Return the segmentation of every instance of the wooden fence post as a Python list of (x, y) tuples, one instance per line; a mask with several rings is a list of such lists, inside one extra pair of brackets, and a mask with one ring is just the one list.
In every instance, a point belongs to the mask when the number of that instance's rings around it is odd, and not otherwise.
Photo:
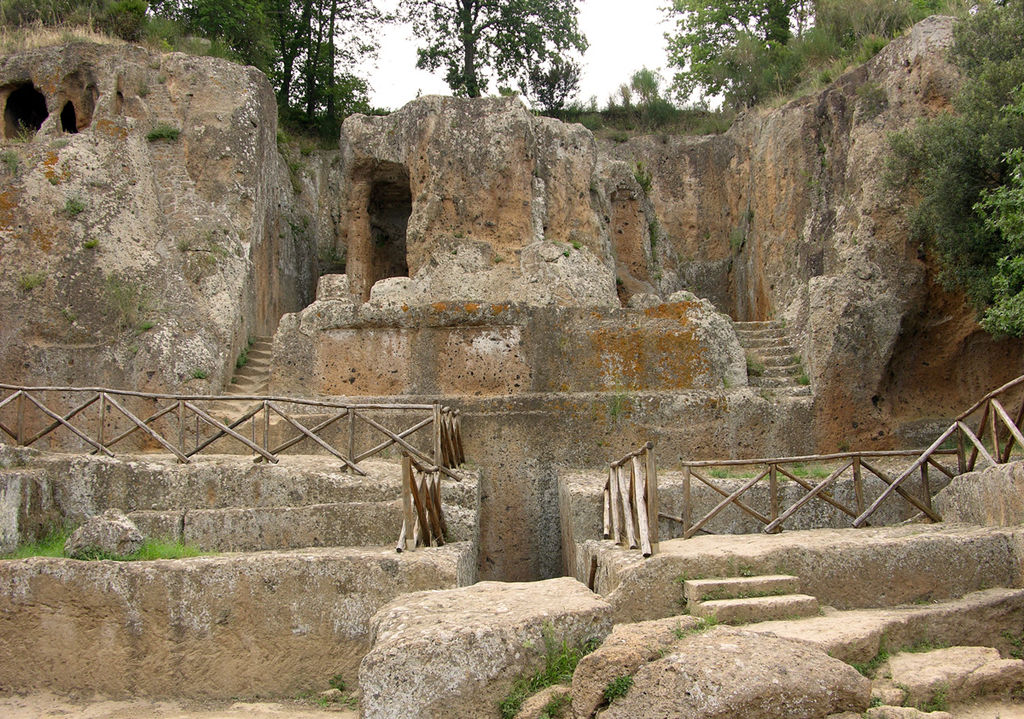
[(652, 442), (648, 442), (645, 459), (646, 463), (647, 498), (651, 550), (652, 554), (659, 552), (659, 499), (656, 466), (654, 455), (654, 446)]

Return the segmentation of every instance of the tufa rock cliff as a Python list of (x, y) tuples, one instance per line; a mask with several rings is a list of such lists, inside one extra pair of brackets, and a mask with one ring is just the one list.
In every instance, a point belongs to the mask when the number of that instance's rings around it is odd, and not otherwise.
[(916, 25), (866, 64), (851, 71), (823, 91), (794, 100), (779, 108), (753, 111), (741, 116), (725, 135), (705, 137), (643, 137), (601, 150), (626, 163), (642, 162), (652, 176), (650, 197), (672, 248), (668, 263), (684, 285), (739, 320), (784, 319), (814, 388), (818, 448), (918, 445), (931, 439), (935, 424), (965, 408), (979, 395), (1024, 371), (1021, 342), (994, 339), (978, 327), (974, 313), (961, 296), (938, 287), (934, 262), (909, 237), (905, 209), (912, 198), (888, 186), (884, 179), (889, 134), (912, 127), (917, 120), (947, 110), (958, 85), (956, 70), (944, 58), (952, 39), (952, 18), (932, 17)]
[(302, 307), (312, 296), (316, 251), (291, 205), (292, 190), (276, 145), (276, 103), (268, 80), (258, 71), (211, 58), (149, 53), (139, 47), (79, 43), (0, 57), (0, 105), (5, 109), (0, 225), (0, 376), (25, 383), (90, 383), (155, 390), (176, 388), (200, 394), (222, 388), (248, 335), (272, 332), (282, 312)]

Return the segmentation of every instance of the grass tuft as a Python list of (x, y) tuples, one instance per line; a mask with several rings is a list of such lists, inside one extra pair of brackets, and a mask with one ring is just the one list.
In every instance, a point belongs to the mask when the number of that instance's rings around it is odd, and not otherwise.
[(498, 707), (502, 719), (513, 719), (519, 712), (525, 699), (547, 687), (571, 681), (575, 669), (582, 657), (596, 649), (600, 642), (596, 640), (587, 641), (582, 647), (570, 647), (564, 639), (559, 643), (547, 628), (544, 633), (544, 641), (546, 650), (545, 667), (528, 677), (522, 677), (515, 682), (509, 694), (499, 702)]
[(604, 700), (610, 704), (616, 700), (625, 696), (633, 684), (633, 677), (630, 675), (624, 675), (615, 678), (608, 683), (603, 692)]

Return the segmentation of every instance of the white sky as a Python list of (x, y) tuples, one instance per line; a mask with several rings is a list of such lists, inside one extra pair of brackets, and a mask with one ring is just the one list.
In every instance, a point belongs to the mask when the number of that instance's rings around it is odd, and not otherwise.
[[(580, 98), (585, 102), (595, 95), (601, 107), (605, 104), (609, 96), (637, 70), (645, 66), (651, 69), (664, 69), (666, 64), (664, 32), (670, 28), (659, 8), (665, 5), (665, 0), (581, 0), (579, 25), (589, 42), (589, 48), (583, 59)], [(371, 85), (371, 102), (374, 106), (397, 109), (420, 94), (451, 94), (440, 72), (434, 74), (416, 69), (416, 42), (408, 25), (388, 26), (381, 35), (381, 47), (376, 69), (370, 69), (368, 77)], [(394, 6), (396, 0), (387, 0), (379, 5), (385, 10)]]

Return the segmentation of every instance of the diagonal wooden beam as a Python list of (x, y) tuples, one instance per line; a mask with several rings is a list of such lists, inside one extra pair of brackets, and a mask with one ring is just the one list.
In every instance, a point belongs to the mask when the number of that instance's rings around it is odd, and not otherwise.
[(23, 396), (33, 403), (38, 409), (48, 416), (55, 420), (61, 425), (67, 428), (81, 439), (98, 450), (112, 457), (113, 455), (109, 450), (96, 442), (86, 434), (73, 425), (66, 421), (37, 400), (28, 392), (24, 392)]
[[(866, 461), (862, 461), (862, 466), (873, 474), (880, 480), (887, 485), (887, 491), (891, 489), (913, 506), (930, 518), (932, 521), (940, 522), (941, 518), (933, 509), (903, 488), (895, 483), (902, 480), (898, 478), (894, 480), (883, 470), (874, 466)], [(904, 479), (909, 476), (917, 466), (913, 466), (899, 476)]]
[(774, 520), (763, 529), (764, 533), (772, 533), (777, 528), (782, 526), (786, 520), (821, 493), (827, 486), (833, 482), (843, 473), (853, 465), (852, 461), (839, 467)]
[(1024, 436), (1003, 407), (996, 399), (991, 400), (993, 408), (1008, 430), (1013, 438), (1008, 441), (1005, 451), (1005, 460), (1001, 457), (1003, 464), (1007, 461), (1012, 450), (1015, 441), (1018, 444), (1024, 449)]
[(329, 444), (309, 429), (291, 417), (272, 402), (267, 402), (267, 406), (280, 416), (293, 427), (334, 456), (339, 459), (347, 466), (355, 472), (364, 477), (366, 473), (363, 470), (335, 449)]
[[(975, 457), (978, 452), (992, 465), (997, 464), (989, 453), (980, 439), (964, 422), (958, 420), (958, 424), (961, 430), (971, 441), (974, 446)], [(988, 411), (988, 406), (985, 410)]]
[[(820, 491), (818, 496), (823, 501), (852, 517), (856, 517), (857, 513), (851, 510), (833, 497), (829, 492), (824, 491)], [(790, 472), (781, 466), (779, 466), (778, 471), (788, 478), (797, 483), (806, 490), (810, 491), (814, 488), (810, 483)], [(853, 461), (847, 467), (853, 466)]]
[(768, 470), (766, 468), (763, 472), (743, 485), (728, 496), (707, 514), (690, 528), (684, 535), (685, 540), (693, 536), (692, 535), (710, 521), (727, 506), (747, 491), (768, 474)]
[[(62, 420), (66, 422), (99, 400), (101, 394), (96, 394), (64, 415)], [(46, 427), (40, 430), (31, 437), (25, 440), (23, 446), (29, 446), (39, 439), (60, 426), (60, 422), (55, 421)]]
[[(765, 515), (759, 512), (737, 498), (734, 502), (736, 506), (763, 524), (768, 524), (771, 520)], [(730, 493), (696, 472), (691, 470), (691, 476), (695, 477), (723, 497), (728, 497)]]
[(106, 400), (113, 407), (122, 413), (131, 421), (138, 426), (140, 430), (154, 439), (177, 458), (181, 463), (188, 463), (189, 459), (184, 455), (175, 447), (145, 423), (117, 401), (113, 396), (107, 396)]
[(185, 401), (184, 406), (195, 414), (200, 419), (214, 427), (221, 430), (226, 434), (239, 441), (264, 458), (273, 463), (280, 461), (261, 447), (214, 418), (190, 401)]
[[(179, 404), (176, 402), (159, 410), (145, 420), (143, 424), (148, 424), (175, 410)], [(104, 443), (104, 446), (110, 447), (126, 438), (135, 432), (139, 431), (139, 427), (134, 425), (131, 428), (123, 432), (109, 441)], [(109, 401), (109, 394), (106, 399)]]
[[(852, 526), (860, 528), (885, 500), (893, 493), (901, 489), (900, 484), (912, 473), (918, 470), (921, 465), (951, 436), (961, 427), (965, 425), (958, 421), (951, 425), (922, 454), (916, 461), (887, 486), (869, 507), (854, 520)], [(902, 496), (931, 517), (937, 516), (933, 511), (925, 507), (908, 493), (900, 492)], [(862, 465), (867, 468), (885, 482), (885, 477), (865, 462), (862, 461)], [(936, 519), (932, 521), (941, 521), (941, 519)]]

